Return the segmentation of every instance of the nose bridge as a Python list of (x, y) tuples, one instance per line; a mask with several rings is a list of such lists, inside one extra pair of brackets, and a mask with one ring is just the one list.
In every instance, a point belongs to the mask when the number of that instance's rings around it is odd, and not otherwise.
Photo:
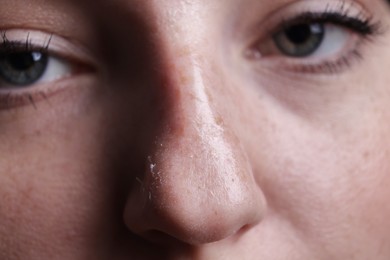
[[(173, 90), (166, 90), (176, 93), (171, 101), (170, 109), (166, 114), (166, 129), (156, 138), (157, 144), (154, 154), (149, 157), (154, 169), (164, 168), (166, 181), (176, 184), (173, 192), (180, 191), (179, 187), (183, 185), (183, 190), (190, 193), (199, 198), (205, 193), (207, 197), (215, 195), (212, 191), (219, 187), (224, 187), (218, 193), (224, 193), (224, 199), (233, 203), (240, 190), (231, 183), (238, 177), (239, 167), (236, 159), (243, 159), (237, 153), (239, 144), (232, 133), (224, 126), (222, 117), (218, 112), (218, 108), (211, 103), (211, 95), (206, 88), (213, 88), (211, 79), (206, 79), (202, 72), (202, 66), (192, 57), (183, 57), (178, 59), (182, 66), (177, 66), (178, 70), (173, 69), (170, 73), (176, 75), (169, 86)], [(235, 192), (229, 192), (232, 188), (236, 188)]]
[[(173, 10), (159, 11), (155, 34), (156, 42), (158, 46), (160, 59), (160, 74), (164, 80), (158, 85), (160, 95), (165, 101), (165, 116), (163, 125), (164, 130), (157, 139), (169, 140), (171, 146), (180, 147), (184, 150), (188, 141), (196, 145), (198, 152), (200, 151), (216, 164), (228, 166), (227, 161), (232, 166), (234, 161), (232, 153), (232, 149), (226, 139), (227, 134), (223, 124), (222, 116), (218, 113), (218, 109), (212, 101), (213, 97), (213, 88), (218, 87), (211, 82), (218, 82), (219, 73), (210, 74), (211, 69), (216, 66), (210, 63), (216, 60), (212, 53), (205, 47), (203, 40), (208, 33), (200, 23), (195, 21), (203, 14), (197, 12), (196, 1), (178, 1), (180, 8)], [(189, 152), (194, 152), (195, 147), (191, 144)], [(164, 146), (163, 140), (160, 144), (160, 148)], [(193, 158), (200, 156), (193, 154)], [(185, 24), (189, 26), (179, 26)]]

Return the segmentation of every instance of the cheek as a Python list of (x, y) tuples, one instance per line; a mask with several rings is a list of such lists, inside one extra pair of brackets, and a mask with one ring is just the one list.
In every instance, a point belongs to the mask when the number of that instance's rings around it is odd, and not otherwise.
[[(37, 104), (38, 113), (33, 109), (27, 108), (12, 122), (5, 123), (0, 125), (2, 144), (0, 151), (0, 164), (1, 168), (0, 183), (0, 258), (5, 259), (15, 255), (15, 259), (23, 258), (38, 259), (51, 258), (50, 255), (66, 259), (77, 259), (79, 248), (90, 247), (95, 243), (101, 248), (107, 247), (109, 243), (100, 245), (99, 234), (103, 233), (112, 228), (109, 224), (115, 222), (110, 220), (111, 216), (107, 212), (113, 211), (109, 202), (113, 193), (114, 180), (108, 176), (107, 165), (100, 159), (107, 157), (104, 147), (104, 134), (99, 126), (104, 119), (99, 111), (81, 107), (77, 104), (88, 103), (79, 92), (77, 98), (71, 94), (68, 99), (63, 96), (50, 99), (52, 104), (56, 104), (56, 108), (43, 102)], [(4, 119), (1, 113), (0, 122)]]
[[(291, 228), (296, 236), (301, 238), (307, 246), (315, 248), (315, 251), (321, 252), (326, 251), (330, 260), (353, 252), (359, 252), (362, 244), (366, 245), (364, 253), (368, 256), (376, 254), (381, 243), (390, 243), (390, 235), (387, 231), (389, 227), (390, 208), (384, 204), (390, 195), (386, 187), (390, 184), (390, 179), (385, 165), (384, 169), (381, 163), (388, 163), (383, 160), (369, 166), (361, 165), (356, 165), (358, 161), (364, 163), (364, 158), (357, 155), (344, 155), (337, 153), (317, 155), (317, 149), (312, 150), (302, 148), (300, 153), (289, 154), (285, 151), (278, 151), (279, 158), (285, 156), (290, 158), (274, 159), (275, 165), (262, 168), (262, 172), (258, 171), (258, 176), (265, 193), (272, 217), (276, 217), (290, 224), (286, 228)], [(344, 259), (349, 259), (346, 255)]]
[(264, 221), (264, 223), (278, 223), (279, 227), (273, 226), (273, 230), (280, 230), (280, 223), (289, 223), (282, 232), (291, 233), (303, 240), (304, 244), (323, 255), (328, 255), (328, 259), (338, 259), (342, 256), (346, 259), (354, 259), (355, 254), (365, 260), (374, 256), (389, 255), (390, 243), (390, 222), (390, 206), (388, 206), (390, 178), (390, 136), (389, 116), (386, 112), (387, 103), (384, 99), (382, 104), (365, 106), (364, 112), (360, 110), (361, 104), (350, 103), (342, 105), (357, 113), (347, 114), (346, 120), (327, 118), (335, 123), (333, 127), (324, 127), (326, 122), (313, 122), (285, 111), (270, 101), (264, 100), (254, 102), (252, 98), (242, 97), (255, 107), (239, 113), (247, 116), (240, 125), (251, 126), (239, 130), (250, 157), (258, 185), (264, 192), (269, 209), (267, 218), (276, 218), (280, 221)]

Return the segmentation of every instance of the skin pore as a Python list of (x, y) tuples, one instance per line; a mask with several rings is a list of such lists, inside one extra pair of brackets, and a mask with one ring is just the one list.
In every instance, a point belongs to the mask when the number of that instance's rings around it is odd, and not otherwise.
[[(384, 0), (227, 0), (116, 0), (108, 1), (28, 0), (0, 0), (0, 77), (0, 259), (262, 259), (267, 260), (390, 259), (390, 159), (390, 74), (386, 71), (390, 66), (390, 8)], [(18, 86), (4, 79), (8, 59), (15, 52), (35, 52), (35, 62), (47, 53), (49, 60), (46, 72), (33, 84)], [(289, 42), (286, 31), (301, 31), (302, 25), (312, 24), (311, 31), (320, 43), (310, 55), (294, 56), (299, 49)]]

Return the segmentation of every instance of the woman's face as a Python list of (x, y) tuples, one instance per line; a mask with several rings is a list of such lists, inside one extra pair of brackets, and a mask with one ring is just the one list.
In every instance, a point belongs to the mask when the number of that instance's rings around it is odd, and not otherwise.
[(79, 1), (57, 0), (0, 0), (0, 255), (0, 259), (260, 259), (268, 260), (357, 259), (390, 259), (390, 87), (390, 7), (385, 0), (227, 0), (148, 0)]

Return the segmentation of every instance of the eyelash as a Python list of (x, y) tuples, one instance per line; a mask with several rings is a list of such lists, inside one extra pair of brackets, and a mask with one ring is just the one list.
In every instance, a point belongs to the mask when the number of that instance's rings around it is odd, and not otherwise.
[[(310, 58), (305, 58), (295, 59), (300, 61), (289, 65), (287, 69), (293, 72), (310, 73), (322, 73), (327, 74), (338, 73), (351, 66), (353, 60), (362, 60), (363, 56), (361, 49), (362, 45), (368, 41), (372, 41), (375, 36), (382, 34), (382, 26), (380, 22), (375, 22), (372, 17), (368, 17), (362, 13), (359, 13), (352, 16), (349, 9), (346, 5), (341, 5), (338, 10), (330, 9), (328, 6), (324, 12), (317, 12), (307, 11), (289, 19), (285, 19), (275, 27), (276, 29), (269, 31), (267, 35), (273, 35), (297, 24), (311, 24), (316, 23), (325, 25), (330, 24), (337, 26), (340, 26), (360, 36), (360, 39), (358, 39), (355, 46), (335, 60), (323, 59), (319, 62), (314, 63), (309, 61), (302, 61), (305, 60), (310, 60)], [(261, 51), (260, 53), (255, 46), (254, 55), (250, 54), (253, 57), (262, 59)]]
[(364, 36), (373, 35), (378, 32), (381, 26), (379, 22), (374, 22), (372, 17), (367, 18), (363, 14), (359, 14), (356, 16), (350, 16), (348, 9), (343, 9), (339, 11), (340, 12), (327, 10), (324, 12), (305, 12), (291, 19), (287, 20), (283, 20), (281, 24), (277, 26), (278, 30), (291, 26), (291, 24), (304, 23), (314, 23), (312, 22), (321, 23), (329, 23), (346, 27), (355, 31), (359, 33)]
[(7, 32), (6, 30), (0, 32), (0, 55), (7, 55), (13, 53), (11, 52), (20, 51), (32, 52), (35, 51), (40, 52), (44, 54), (49, 54), (49, 48), (53, 35), (51, 34), (48, 38), (47, 42), (43, 45), (38, 45), (32, 44), (31, 40), (30, 39), (30, 34), (27, 34), (26, 40), (22, 41), (14, 40), (10, 41), (6, 36)]

